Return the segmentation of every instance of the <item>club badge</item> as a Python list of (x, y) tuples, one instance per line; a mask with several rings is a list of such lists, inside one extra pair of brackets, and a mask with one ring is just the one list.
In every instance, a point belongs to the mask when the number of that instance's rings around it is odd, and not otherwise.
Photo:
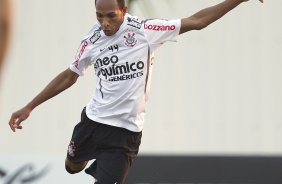
[(135, 37), (135, 33), (130, 33), (130, 32), (126, 35), (128, 36), (124, 36), (125, 40), (125, 45), (129, 47), (134, 47), (136, 45), (137, 41)]

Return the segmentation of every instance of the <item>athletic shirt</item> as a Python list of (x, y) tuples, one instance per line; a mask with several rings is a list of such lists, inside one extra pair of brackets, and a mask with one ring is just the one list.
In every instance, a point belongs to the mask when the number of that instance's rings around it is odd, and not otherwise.
[(150, 86), (150, 80), (153, 61), (153, 52), (161, 45), (167, 41), (176, 41), (176, 37), (179, 33), (181, 23), (180, 19), (171, 21), (156, 19), (148, 19), (140, 21), (137, 17), (126, 14), (123, 22), (118, 31), (112, 36), (106, 36), (102, 30), (100, 24), (96, 23), (89, 33), (83, 39), (76, 55), (75, 60), (70, 66), (70, 69), (81, 76), (84, 75), (85, 71), (89, 66), (93, 65), (95, 70), (96, 80), (96, 87), (94, 90), (94, 94), (90, 101), (86, 107), (86, 113), (89, 119), (101, 123), (113, 126), (127, 129), (134, 132), (138, 132), (142, 131), (143, 127), (146, 103)]

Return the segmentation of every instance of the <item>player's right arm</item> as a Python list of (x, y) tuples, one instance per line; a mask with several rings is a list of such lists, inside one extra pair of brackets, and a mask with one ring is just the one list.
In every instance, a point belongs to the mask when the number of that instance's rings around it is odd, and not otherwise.
[(13, 113), (10, 119), (9, 124), (12, 131), (15, 132), (17, 128), (18, 129), (22, 129), (22, 127), (21, 122), (27, 119), (34, 108), (51, 98), (55, 96), (68, 88), (74, 84), (79, 76), (78, 74), (69, 69), (67, 69), (61, 73), (50, 82), (42, 91), (25, 106), (19, 110)]

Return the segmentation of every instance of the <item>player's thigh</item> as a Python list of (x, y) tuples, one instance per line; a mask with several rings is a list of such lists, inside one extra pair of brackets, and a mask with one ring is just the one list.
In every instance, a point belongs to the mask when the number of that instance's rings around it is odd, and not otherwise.
[(95, 177), (99, 182), (107, 184), (117, 183), (119, 184), (123, 184), (128, 174), (128, 172), (131, 166), (133, 158), (122, 151), (116, 151), (112, 152), (107, 152), (98, 157), (96, 161), (96, 174), (95, 172), (96, 177)]

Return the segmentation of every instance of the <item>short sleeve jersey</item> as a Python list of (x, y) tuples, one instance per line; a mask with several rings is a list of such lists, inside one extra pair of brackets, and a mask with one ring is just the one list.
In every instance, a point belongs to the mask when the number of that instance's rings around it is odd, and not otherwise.
[(82, 76), (90, 65), (94, 66), (96, 78), (96, 85), (93, 96), (86, 107), (86, 114), (91, 120), (108, 125), (124, 128), (134, 132), (138, 132), (142, 131), (143, 127), (146, 104), (150, 85), (150, 81), (153, 62), (153, 52), (161, 45), (167, 41), (176, 41), (176, 37), (179, 33), (181, 24), (179, 20), (171, 20), (149, 19), (140, 21), (137, 17), (126, 14), (123, 22), (118, 31), (112, 36), (106, 36), (102, 30), (98, 22), (83, 39), (76, 55), (75, 60), (70, 66), (71, 70)]

